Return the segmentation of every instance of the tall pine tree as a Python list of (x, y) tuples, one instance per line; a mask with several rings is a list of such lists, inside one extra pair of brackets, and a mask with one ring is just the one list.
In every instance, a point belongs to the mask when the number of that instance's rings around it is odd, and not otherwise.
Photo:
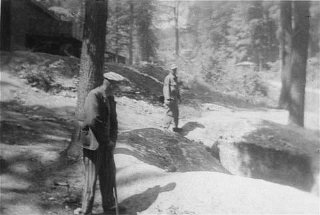
[(81, 7), (84, 14), (84, 19), (83, 38), (81, 56), (79, 79), (77, 103), (76, 112), (76, 119), (74, 125), (75, 129), (72, 135), (71, 143), (68, 148), (68, 154), (72, 156), (73, 155), (79, 155), (76, 139), (84, 113), (84, 105), (85, 99), (89, 91), (102, 84), (103, 78), (104, 63), (105, 41), (106, 31), (107, 11), (107, 7), (108, 3), (107, 0), (91, 1), (93, 0), (83, 0)]
[(290, 56), (292, 43), (291, 41), (292, 27), (292, 2), (288, 1), (281, 1), (280, 4), (280, 38), (279, 36), (280, 46), (279, 50), (280, 52), (280, 68), (282, 85), (281, 90), (279, 101), (279, 107), (285, 109), (287, 109), (289, 104), (289, 93), (290, 89), (291, 75), (289, 65)]
[(157, 38), (154, 33), (152, 23), (154, 10), (155, 10), (153, 3), (153, 1), (147, 0), (141, 0), (136, 3), (137, 9), (136, 11), (137, 15), (136, 17), (137, 33), (139, 47), (140, 59), (143, 61), (147, 61), (147, 62), (151, 61), (152, 58), (156, 58), (156, 48), (158, 47)]

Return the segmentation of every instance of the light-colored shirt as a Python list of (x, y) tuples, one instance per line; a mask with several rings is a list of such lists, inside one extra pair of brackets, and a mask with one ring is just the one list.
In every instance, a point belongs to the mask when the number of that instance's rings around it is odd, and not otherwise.
[(170, 73), (171, 74), (167, 75), (164, 81), (163, 91), (164, 99), (167, 100), (171, 99), (173, 100), (180, 99), (180, 95), (179, 88), (178, 80), (177, 76), (174, 75)]

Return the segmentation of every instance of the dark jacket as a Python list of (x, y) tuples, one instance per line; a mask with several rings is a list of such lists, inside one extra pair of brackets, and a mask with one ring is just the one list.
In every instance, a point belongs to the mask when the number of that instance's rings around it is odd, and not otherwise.
[(96, 88), (90, 91), (85, 101), (84, 110), (84, 121), (81, 127), (80, 136), (80, 142), (82, 143), (82, 147), (91, 150), (96, 150), (100, 145), (104, 145), (109, 146), (110, 140), (114, 142), (117, 140), (118, 126), (116, 110), (116, 103), (113, 96), (109, 96), (106, 100), (103, 95), (100, 88)]

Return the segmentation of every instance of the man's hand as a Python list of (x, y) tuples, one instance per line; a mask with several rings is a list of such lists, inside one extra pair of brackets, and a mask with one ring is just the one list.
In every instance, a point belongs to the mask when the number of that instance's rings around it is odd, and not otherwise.
[(109, 148), (113, 153), (116, 143), (116, 142), (110, 140), (109, 144)]
[(169, 99), (165, 99), (164, 103), (165, 105), (169, 105), (173, 99), (171, 98), (167, 98)]

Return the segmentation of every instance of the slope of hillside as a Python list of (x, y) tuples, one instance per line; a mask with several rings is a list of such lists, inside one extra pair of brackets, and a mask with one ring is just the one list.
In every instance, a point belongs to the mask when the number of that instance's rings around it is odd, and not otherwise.
[[(276, 165), (281, 166), (285, 172), (293, 162), (289, 162), (284, 165), (268, 163), (273, 155), (252, 150), (246, 145), (242, 145), (238, 148), (232, 148), (227, 144), (236, 144), (247, 138), (247, 142), (256, 141), (263, 147), (267, 139), (269, 148), (281, 150), (292, 145), (299, 152), (308, 152), (318, 149), (319, 143), (311, 135), (307, 140), (302, 134), (308, 131), (289, 130), (283, 125), (271, 125), (267, 128), (280, 128), (278, 133), (265, 133), (259, 122), (271, 120), (280, 124), (281, 119), (286, 118), (285, 113), (244, 105), (239, 108), (236, 100), (220, 95), (219, 99), (209, 91), (195, 89), (183, 91), (184, 101), (181, 107), (181, 126), (184, 131), (178, 134), (159, 129), (164, 112), (163, 107), (156, 101), (161, 92), (161, 85), (157, 80), (166, 74), (152, 77), (152, 72), (137, 70), (147, 75), (142, 75), (124, 66), (111, 64), (108, 68), (126, 77), (129, 81), (117, 94), (117, 99), (119, 127), (119, 139), (115, 152), (119, 198), (120, 203), (128, 208), (128, 214), (162, 214), (265, 213), (294, 213), (319, 214), (319, 196), (296, 189), (293, 185), (275, 181), (271, 182), (267, 177), (258, 179), (249, 178), (256, 174), (252, 168), (268, 167), (266, 173)], [(71, 160), (63, 153), (69, 144), (76, 101), (75, 81), (77, 74), (63, 69), (69, 64), (75, 64), (73, 60), (56, 56), (25, 52), (7, 56), (1, 67), (1, 121), (0, 157), (1, 171), (1, 214), (7, 215), (24, 214), (57, 214), (72, 215), (74, 209), (80, 206), (81, 192), (83, 180), (81, 160)], [(52, 72), (54, 81), (47, 92), (37, 85), (32, 86), (20, 72), (25, 68), (30, 68), (27, 64), (32, 64), (35, 71), (40, 65)], [(93, 214), (102, 214), (100, 195), (98, 191)], [(250, 152), (259, 152), (265, 160), (253, 160), (260, 158)], [(221, 151), (216, 152), (213, 146), (217, 142)], [(295, 138), (300, 145), (294, 145), (290, 138)], [(293, 166), (294, 172), (301, 173), (299, 167)], [(238, 160), (242, 163), (234, 172)], [(55, 85), (57, 79), (61, 81), (59, 86)], [(302, 142), (314, 147), (304, 147)], [(260, 166), (251, 166), (257, 162)], [(40, 62), (50, 62), (44, 65)], [(296, 176), (292, 174), (293, 182)]]

